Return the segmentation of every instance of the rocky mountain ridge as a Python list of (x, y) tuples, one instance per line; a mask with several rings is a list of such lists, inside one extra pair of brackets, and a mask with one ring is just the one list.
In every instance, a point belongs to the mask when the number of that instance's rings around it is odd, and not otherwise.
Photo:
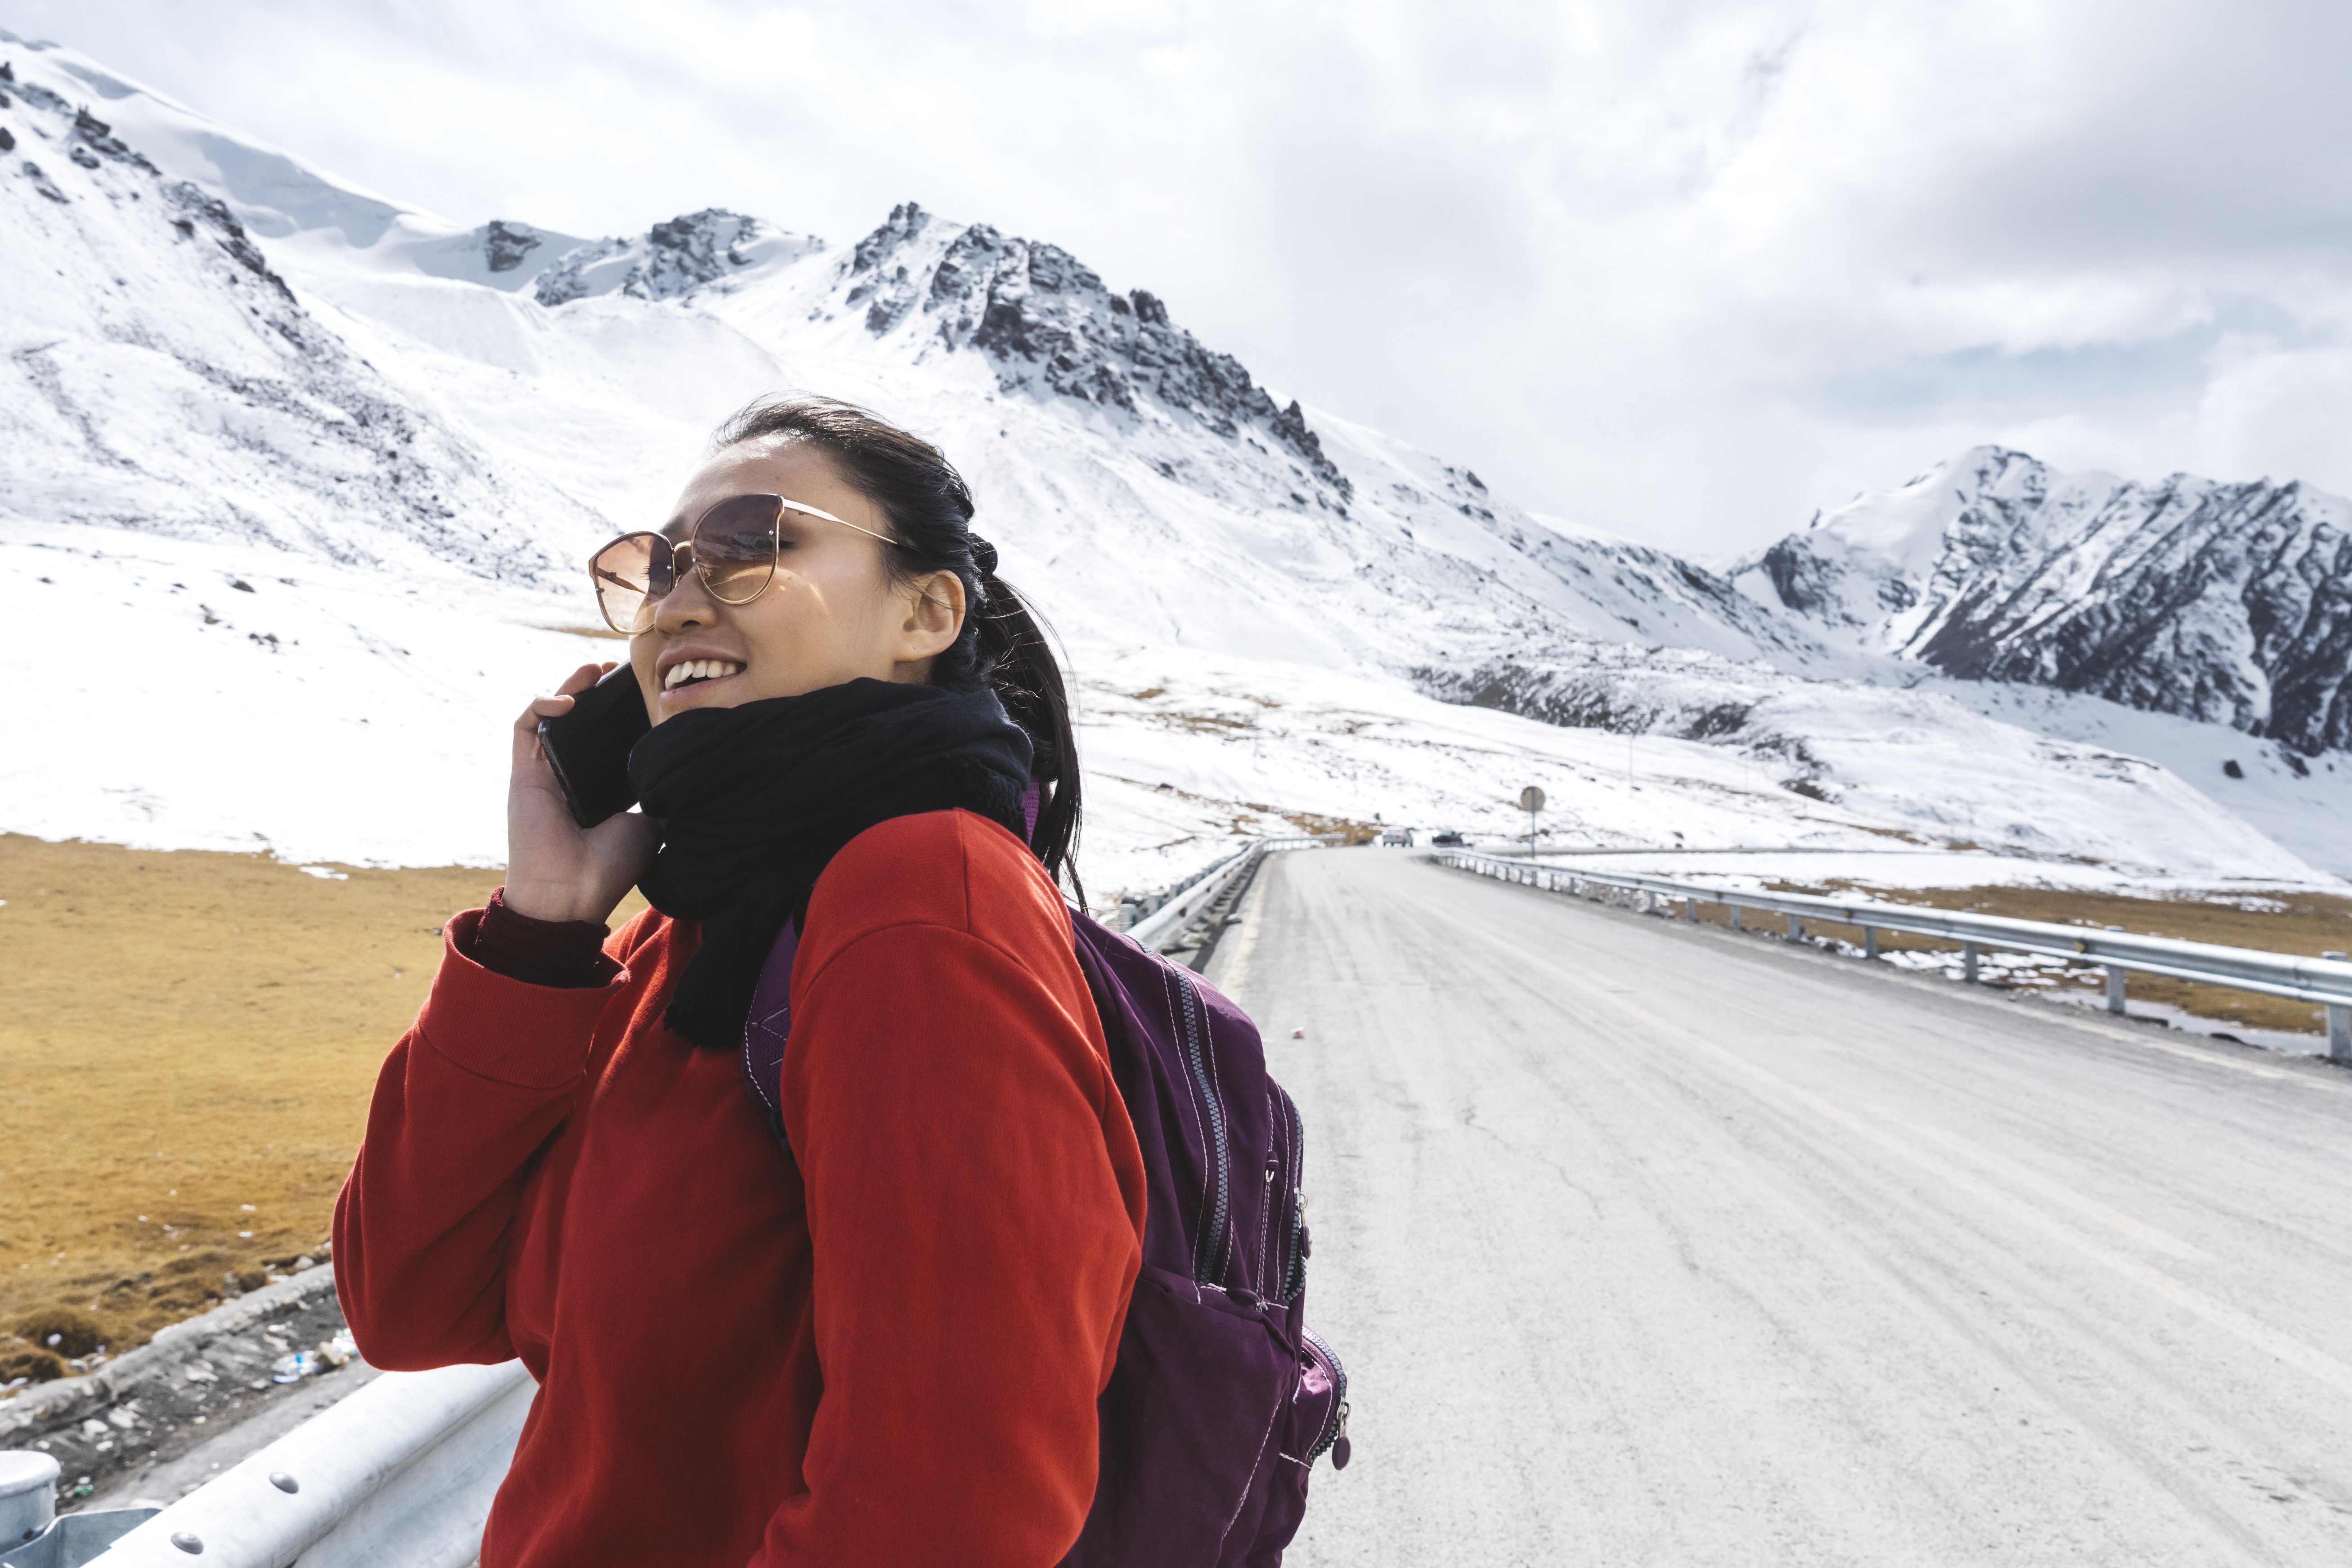
[(2294, 482), (2221, 483), (2179, 474), (2150, 486), (2099, 473), (2062, 474), (2020, 452), (1982, 446), (1888, 492), (1869, 493), (1765, 549), (1750, 568), (1780, 605), (1853, 644), (1969, 680), (2022, 682), (2231, 727), (2310, 755), (2352, 746), (2352, 505)]
[[(648, 301), (675, 298), (741, 270), (790, 260), (823, 247), (823, 241), (777, 229), (758, 219), (724, 209), (709, 208), (654, 225), (644, 235), (604, 239), (580, 246), (557, 258), (537, 275), (532, 293), (541, 306), (559, 307), (580, 298), (612, 293)], [(486, 232), (485, 246), (494, 246), (500, 225), (493, 221)]]
[(1165, 305), (1149, 291), (1111, 292), (1097, 275), (1060, 246), (1005, 235), (988, 225), (942, 225), (915, 204), (906, 203), (855, 247), (848, 269), (856, 279), (844, 303), (866, 306), (866, 328), (878, 339), (915, 323), (950, 350), (970, 347), (996, 363), (1000, 389), (1010, 393), (1030, 388), (1133, 414), (1140, 398), (1191, 416), (1214, 434), (1231, 440), (1247, 425), (1269, 437), (1301, 462), (1300, 484), (1321, 488), (1318, 503), (1343, 510), (1354, 486), (1327, 456), (1297, 401), (1280, 407), (1234, 357), (1205, 349), (1192, 333), (1171, 323)]

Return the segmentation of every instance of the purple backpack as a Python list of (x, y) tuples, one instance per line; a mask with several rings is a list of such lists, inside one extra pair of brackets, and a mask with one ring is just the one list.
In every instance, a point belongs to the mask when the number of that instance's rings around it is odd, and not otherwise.
[[(1076, 955), (1097, 1005), (1115, 1076), (1139, 1143), (1149, 1191), (1143, 1256), (1109, 1385), (1098, 1400), (1099, 1479), (1093, 1506), (1064, 1568), (1274, 1568), (1302, 1521), (1312, 1464), (1328, 1451), (1337, 1469), (1349, 1460), (1347, 1376), (1337, 1356), (1304, 1322), (1305, 1267), (1310, 1246), (1301, 1190), (1303, 1126), (1291, 1097), (1266, 1074), (1260, 1035), (1246, 1015), (1184, 968), (1073, 910)], [(788, 921), (762, 969), (747, 1021), (742, 1062), (747, 1089), (785, 1151), (779, 1099), (797, 933)]]

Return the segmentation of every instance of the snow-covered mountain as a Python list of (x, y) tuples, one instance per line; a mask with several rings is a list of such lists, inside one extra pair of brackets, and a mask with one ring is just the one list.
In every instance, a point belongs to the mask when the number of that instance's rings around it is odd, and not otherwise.
[[(1098, 891), (1200, 859), (1200, 841), (1251, 821), (1410, 821), (1510, 830), (1519, 786), (1540, 783), (1584, 842), (1665, 842), (1668, 835), (1828, 848), (1968, 841), (2065, 867), (2091, 859), (2137, 874), (2307, 879), (2311, 868), (2164, 768), (2121, 755), (2093, 731), (2057, 740), (1955, 695), (1811, 678), (1859, 659), (1857, 633), (1663, 551), (1524, 512), (1462, 466), (1281, 395), (1184, 329), (1147, 289), (1115, 289), (1065, 250), (905, 205), (846, 246), (719, 208), (599, 240), (499, 219), (467, 227), (358, 189), (61, 49), (0, 37), (0, 127), (17, 145), (0, 171), (0, 274), (12, 290), (0, 397), (0, 583), (45, 636), (89, 651), (37, 697), (33, 719), (53, 744), (0, 758), (1, 828), (184, 843), (273, 843), (288, 853), (373, 860), (495, 859), (501, 731), (525, 691), (615, 645), (597, 639), (577, 563), (602, 536), (660, 518), (711, 426), (753, 394), (797, 385), (863, 401), (939, 441), (967, 473), (1006, 565), (1070, 641), (1098, 809), (1088, 859)], [(2352, 867), (2352, 843), (2296, 836), (2301, 807), (2273, 814), (2303, 852)], [(1595, 758), (1638, 730), (1643, 783)], [(125, 696), (152, 716), (134, 735), (110, 718)]]
[(2352, 746), (2352, 504), (2293, 483), (2223, 484), (2178, 474), (2152, 486), (2099, 473), (2060, 474), (2021, 453), (1980, 446), (1891, 491), (1867, 493), (1764, 550), (1753, 568), (1776, 601), (1837, 637), (1969, 680), (2025, 683), (2106, 698), (2131, 708), (2192, 717), (2274, 739), (2305, 756)]
[(581, 511), (531, 472), (493, 461), (481, 442), (391, 381), (308, 311), (224, 201), (194, 183), (170, 178), (105, 121), (37, 79), (0, 79), (9, 156), (0, 190), (0, 274), (7, 282), (0, 330), (10, 374), (0, 404), (0, 507), (39, 523), (104, 524), (152, 535), (231, 539), (342, 564), (411, 568), (426, 561), (504, 584), (551, 583), (560, 557), (552, 544), (593, 531)]

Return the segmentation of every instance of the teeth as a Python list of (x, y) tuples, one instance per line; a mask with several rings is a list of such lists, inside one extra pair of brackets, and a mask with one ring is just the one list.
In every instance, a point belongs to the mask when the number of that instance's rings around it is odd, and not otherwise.
[(664, 677), (664, 690), (673, 689), (689, 681), (719, 678), (740, 673), (744, 666), (737, 662), (719, 660), (690, 660), (672, 666)]

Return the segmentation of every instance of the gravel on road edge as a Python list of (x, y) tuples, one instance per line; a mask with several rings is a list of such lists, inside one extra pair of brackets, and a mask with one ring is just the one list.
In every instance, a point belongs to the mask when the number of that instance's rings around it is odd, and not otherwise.
[(375, 1374), (354, 1356), (342, 1370), (322, 1364), (319, 1373), (285, 1385), (273, 1381), (272, 1365), (289, 1353), (316, 1349), (344, 1328), (331, 1261), (248, 1292), (208, 1312), (160, 1330), (150, 1343), (79, 1376), (30, 1386), (0, 1404), (0, 1448), (29, 1448), (52, 1454), (61, 1465), (59, 1512), (142, 1500), (165, 1503), (370, 1380)]

